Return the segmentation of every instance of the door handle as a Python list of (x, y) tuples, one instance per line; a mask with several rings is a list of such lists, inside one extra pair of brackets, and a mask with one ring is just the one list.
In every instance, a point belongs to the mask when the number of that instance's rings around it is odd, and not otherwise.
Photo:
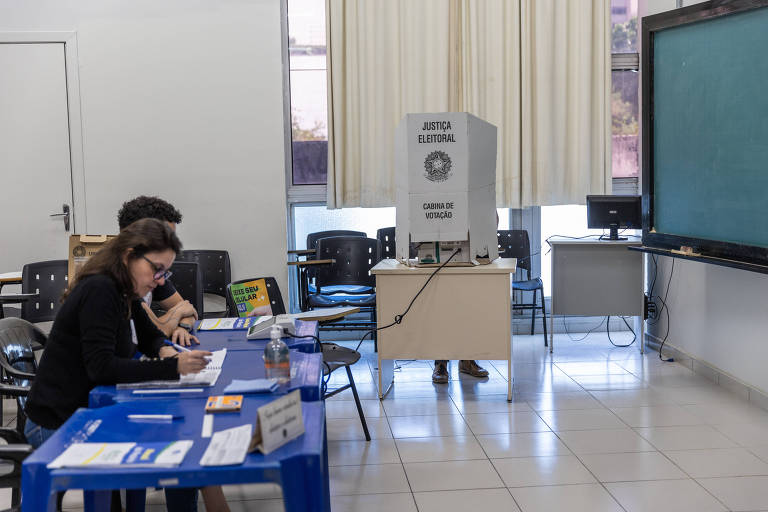
[(67, 232), (70, 230), (70, 206), (65, 203), (62, 206), (62, 213), (50, 214), (49, 217), (62, 217), (64, 222), (64, 227)]

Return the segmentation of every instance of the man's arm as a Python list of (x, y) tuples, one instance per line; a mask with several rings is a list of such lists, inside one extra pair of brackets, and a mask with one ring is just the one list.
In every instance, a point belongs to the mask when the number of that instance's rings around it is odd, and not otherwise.
[(189, 302), (183, 299), (179, 293), (175, 291), (172, 295), (164, 299), (155, 301), (167, 312), (159, 317), (151, 314), (150, 319), (174, 342), (184, 346), (189, 346), (193, 343), (199, 343), (196, 337), (190, 334), (191, 328), (198, 317), (196, 310)]

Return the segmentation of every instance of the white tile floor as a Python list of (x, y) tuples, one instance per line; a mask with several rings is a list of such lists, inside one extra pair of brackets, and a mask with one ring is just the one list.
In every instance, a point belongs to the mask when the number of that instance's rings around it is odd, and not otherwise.
[[(479, 361), (492, 373), (488, 379), (476, 379), (458, 374), (456, 364), (451, 364), (451, 382), (444, 386), (431, 384), (431, 361), (404, 361), (396, 373), (394, 390), (380, 403), (374, 387), (376, 358), (369, 348), (354, 372), (373, 440), (365, 443), (350, 391), (339, 394), (327, 402), (330, 474), (333, 511), (467, 512), (474, 509), (533, 512), (538, 511), (768, 511), (768, 414), (675, 363), (662, 363), (653, 351), (642, 357), (636, 347), (616, 348), (602, 334), (591, 334), (584, 342), (574, 342), (564, 335), (556, 337), (553, 357), (544, 349), (541, 336), (514, 336), (514, 401), (506, 403), (507, 362)], [(227, 486), (226, 490), (232, 510), (283, 511), (279, 486)], [(80, 493), (68, 493), (65, 505), (76, 510), (83, 505)], [(150, 493), (151, 510), (162, 510), (162, 493)], [(0, 508), (8, 505), (9, 493), (0, 494)], [(342, 385), (347, 379), (342, 373), (331, 381)]]

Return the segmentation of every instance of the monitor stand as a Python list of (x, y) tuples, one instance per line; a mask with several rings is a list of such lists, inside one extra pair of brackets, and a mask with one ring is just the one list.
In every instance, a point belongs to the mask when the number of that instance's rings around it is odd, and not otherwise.
[(600, 240), (605, 240), (616, 241), (627, 240), (627, 237), (618, 237), (618, 224), (611, 224), (609, 228), (610, 232), (609, 237), (600, 236)]

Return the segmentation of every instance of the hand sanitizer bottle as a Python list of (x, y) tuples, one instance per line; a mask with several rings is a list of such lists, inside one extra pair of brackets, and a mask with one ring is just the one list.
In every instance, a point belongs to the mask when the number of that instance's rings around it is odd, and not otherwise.
[(278, 383), (282, 384), (290, 380), (290, 362), (289, 357), (290, 353), (288, 347), (281, 339), (282, 329), (275, 324), (270, 331), (270, 341), (266, 346), (264, 350), (264, 359), (267, 378), (276, 378)]

